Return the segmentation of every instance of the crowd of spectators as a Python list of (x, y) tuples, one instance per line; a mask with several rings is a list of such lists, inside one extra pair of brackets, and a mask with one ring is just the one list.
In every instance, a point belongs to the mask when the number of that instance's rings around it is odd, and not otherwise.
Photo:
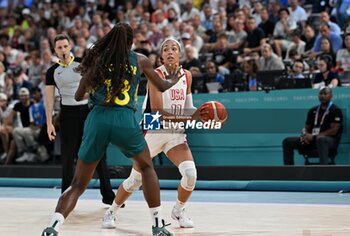
[[(0, 160), (7, 164), (23, 161), (46, 161), (47, 155), (46, 150), (51, 151), (46, 142), (40, 139), (39, 130), (45, 130), (45, 123), (40, 115), (41, 109), (35, 109), (43, 102), (46, 70), (58, 60), (53, 53), (53, 40), (57, 34), (66, 33), (72, 40), (74, 57), (83, 57), (86, 50), (98, 39), (102, 37), (118, 22), (129, 23), (134, 30), (134, 40), (133, 49), (148, 56), (156, 67), (160, 65), (159, 47), (164, 38), (173, 37), (179, 41), (183, 48), (182, 63), (184, 68), (192, 72), (194, 80), (204, 78), (203, 92), (207, 92), (205, 83), (216, 82), (225, 87), (225, 80), (232, 79), (232, 74), (240, 74), (243, 81), (245, 91), (259, 90), (259, 83), (257, 76), (261, 70), (289, 70), (293, 78), (316, 78), (314, 87), (326, 85), (333, 87), (340, 86), (342, 80), (350, 69), (350, 32), (348, 28), (348, 14), (350, 7), (350, 1), (298, 0), (137, 0), (42, 0), (10, 0), (0, 2), (0, 105), (1, 137), (3, 153)], [(21, 135), (26, 127), (30, 128), (31, 136), (35, 140), (30, 144)], [(40, 114), (33, 117), (34, 112)]]

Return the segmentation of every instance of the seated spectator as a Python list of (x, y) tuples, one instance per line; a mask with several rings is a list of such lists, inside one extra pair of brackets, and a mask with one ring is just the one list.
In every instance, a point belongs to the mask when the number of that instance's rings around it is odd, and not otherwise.
[(313, 87), (315, 88), (319, 88), (323, 86), (328, 86), (332, 88), (339, 86), (340, 86), (340, 82), (338, 74), (332, 71), (331, 70), (333, 66), (332, 62), (332, 58), (327, 55), (325, 55), (320, 57), (317, 64), (320, 71), (320, 72), (316, 74), (313, 83)]
[[(218, 66), (212, 61), (208, 61), (206, 64), (206, 70), (205, 79), (205, 83), (217, 82), (221, 84), (223, 84), (225, 79), (223, 75), (219, 73), (218, 68)], [(203, 89), (205, 92), (209, 92), (205, 84)]]
[(304, 28), (303, 33), (301, 36), (301, 40), (305, 42), (305, 52), (311, 51), (314, 45), (315, 40), (316, 38), (315, 34), (315, 30), (313, 29), (311, 25), (307, 24), (306, 24)]
[(261, 53), (262, 55), (259, 62), (259, 67), (261, 71), (272, 70), (283, 70), (284, 68), (284, 64), (281, 58), (279, 57), (274, 53), (273, 52), (271, 47), (269, 44), (265, 44), (262, 46)]
[(319, 52), (313, 52), (309, 53), (308, 57), (312, 60), (316, 60), (316, 59), (321, 57), (325, 55), (328, 55), (332, 60), (332, 65), (335, 65), (336, 59), (335, 55), (333, 52), (332, 46), (332, 42), (327, 38), (322, 38), (321, 41), (321, 47)]
[(347, 33), (345, 37), (345, 47), (347, 48), (341, 49), (337, 52), (336, 61), (336, 65), (337, 69), (340, 69), (345, 71), (349, 71), (350, 69), (350, 33)]
[(198, 9), (193, 6), (193, 2), (189, 0), (186, 0), (184, 4), (183, 11), (182, 15), (181, 16), (182, 21), (187, 22), (189, 22), (194, 15), (200, 15), (200, 13)]
[[(34, 103), (29, 107), (29, 117), (30, 125), (26, 127), (19, 127), (13, 130), (13, 134), (18, 150), (23, 155), (15, 161), (19, 163), (28, 161), (29, 162), (33, 162), (39, 160), (42, 162), (46, 161), (49, 157), (46, 149), (43, 145), (39, 145), (37, 139), (40, 133), (41, 129), (46, 123), (46, 118), (44, 104), (42, 98), (41, 90), (35, 86), (31, 91)], [(39, 156), (36, 155), (39, 154)]]
[(193, 75), (197, 75), (201, 73), (200, 67), (201, 69), (201, 63), (199, 59), (194, 57), (194, 47), (190, 45), (187, 45), (185, 48), (185, 60), (182, 64), (182, 67), (185, 69), (189, 70)]
[(312, 50), (314, 52), (320, 52), (321, 50), (321, 42), (322, 38), (328, 38), (332, 44), (333, 53), (335, 53), (342, 48), (343, 41), (340, 35), (330, 31), (330, 26), (327, 24), (321, 24), (320, 29), (320, 35), (317, 36)]
[(262, 2), (258, 1), (251, 1), (251, 5), (250, 8), (251, 8), (249, 12), (250, 14), (250, 16), (254, 17), (256, 20), (257, 25), (258, 25), (262, 22), (261, 15), (261, 9), (263, 9), (263, 5)]
[(19, 92), (21, 88), (27, 88), (29, 91), (32, 87), (32, 83), (28, 81), (28, 77), (26, 75), (23, 71), (21, 67), (17, 66), (13, 71), (13, 77), (14, 75), (13, 84), (13, 95), (12, 99), (16, 100), (19, 99)]
[(203, 39), (198, 35), (197, 34), (194, 28), (190, 25), (186, 25), (183, 30), (183, 31), (189, 35), (189, 38), (191, 42), (191, 45), (195, 48), (197, 52), (200, 52), (203, 46)]
[(290, 67), (291, 70), (293, 65), (295, 61), (301, 60), (303, 63), (303, 71), (308, 73), (312, 73), (312, 71), (309, 64), (307, 63), (314, 63), (313, 60), (309, 60), (307, 61), (302, 58), (302, 55), (299, 54), (297, 50), (297, 49), (293, 48), (295, 49), (291, 49), (289, 53), (289, 59), (283, 62), (285, 62), (289, 63)]
[(164, 27), (169, 24), (169, 23), (165, 15), (166, 11), (165, 13), (162, 9), (158, 9), (154, 12), (155, 16), (155, 22), (159, 30), (161, 31), (163, 27)]
[(276, 24), (274, 29), (273, 36), (273, 43), (276, 49), (276, 53), (278, 56), (282, 56), (282, 52), (287, 50), (292, 41), (291, 40), (291, 34), (296, 28), (297, 30), (297, 24), (293, 19), (289, 17), (289, 10), (286, 8), (281, 8), (279, 11), (280, 19)]
[(330, 31), (335, 33), (336, 34), (340, 35), (341, 34), (341, 30), (338, 24), (335, 23), (330, 20), (330, 17), (327, 11), (322, 11), (320, 15), (321, 21), (322, 23), (327, 24), (329, 25), (330, 29)]
[(233, 64), (236, 60), (233, 53), (232, 49), (229, 49), (229, 45), (228, 38), (227, 34), (222, 32), (218, 36), (218, 40), (215, 46), (215, 50), (213, 52), (213, 59), (219, 67), (219, 71), (222, 75), (229, 74), (233, 68)]
[(51, 50), (49, 49), (45, 49), (47, 50), (43, 50), (41, 53), (42, 62), (43, 66), (43, 70), (47, 70), (53, 63), (53, 62), (58, 61), (57, 57), (53, 56)]
[(290, 6), (289, 10), (290, 12), (290, 18), (294, 20), (299, 25), (303, 27), (304, 27), (306, 20), (307, 22), (308, 15), (305, 10), (300, 4), (298, 0), (288, 0), (288, 2)]
[(31, 82), (33, 86), (37, 86), (40, 82), (41, 72), (43, 68), (43, 64), (41, 62), (41, 55), (39, 51), (33, 51), (31, 54), (32, 61), (33, 63), (29, 66), (28, 71), (28, 78), (30, 82)]
[(156, 61), (158, 56), (157, 52), (153, 51), (148, 55), (148, 57), (150, 60), (154, 68), (156, 68)]
[(0, 158), (0, 162), (4, 162), (7, 156), (8, 150), (9, 148), (10, 134), (12, 130), (4, 124), (4, 120), (8, 117), (11, 111), (11, 110), (8, 106), (8, 98), (6, 94), (2, 93), (0, 93), (0, 138), (2, 145), (3, 153)]
[(257, 91), (257, 79), (256, 77), (258, 69), (258, 66), (255, 60), (254, 59), (250, 59), (243, 62), (243, 70), (245, 74), (245, 79), (246, 91)]
[(202, 8), (201, 17), (201, 24), (207, 31), (211, 31), (213, 28), (213, 21), (212, 23), (213, 17), (213, 11), (211, 7), (208, 3), (205, 3)]
[(242, 46), (244, 43), (247, 36), (247, 34), (244, 30), (244, 22), (238, 19), (234, 20), (234, 18), (230, 18), (233, 23), (232, 22), (233, 25), (231, 30), (227, 32), (230, 48), (231, 48), (238, 51), (242, 51)]
[(265, 38), (271, 39), (273, 35), (274, 27), (275, 29), (275, 24), (269, 17), (269, 13), (268, 9), (264, 7), (260, 11), (261, 22), (260, 23), (258, 26), (260, 28), (264, 31)]
[(248, 27), (247, 33), (247, 37), (244, 46), (243, 52), (243, 56), (247, 56), (248, 55), (253, 51), (259, 51), (261, 50), (261, 46), (265, 43), (265, 36), (263, 30), (257, 27), (256, 21), (255, 18), (251, 17), (248, 20), (247, 29)]
[(332, 43), (329, 38), (322, 38), (321, 43), (321, 51), (320, 51), (318, 56), (317, 57), (319, 58), (325, 55), (328, 55), (332, 60), (332, 64), (333, 66), (336, 65), (336, 57), (334, 52), (333, 54)]
[(289, 75), (289, 78), (298, 79), (305, 78), (304, 73), (303, 75), (304, 68), (304, 64), (303, 60), (297, 60), (292, 64), (292, 68), (291, 71)]
[[(198, 57), (198, 50), (194, 47), (192, 45), (193, 45), (192, 38), (191, 40), (191, 35), (188, 33), (186, 32), (181, 35), (181, 42), (179, 42), (183, 45), (180, 47), (185, 48), (188, 46), (191, 46), (193, 47), (193, 49), (194, 57)], [(182, 55), (183, 58), (185, 58), (185, 55)]]
[[(192, 19), (191, 20), (191, 24), (194, 30), (195, 34), (202, 38), (205, 38), (206, 36), (206, 29), (201, 25), (200, 16), (198, 15), (194, 15)], [(175, 30), (175, 34), (177, 31), (178, 30)]]
[(152, 46), (150, 42), (151, 41), (146, 40), (142, 40), (144, 41), (141, 41), (141, 48), (146, 50), (147, 52), (148, 53), (144, 55), (148, 56), (152, 51)]
[(207, 43), (203, 45), (203, 49), (206, 50), (210, 50), (212, 45), (213, 44), (217, 42), (218, 38), (218, 34), (222, 33), (224, 31), (224, 27), (221, 16), (220, 17), (219, 13), (217, 13), (213, 15), (213, 30), (207, 31), (206, 30), (207, 38), (205, 40)]
[(305, 50), (305, 46), (306, 44), (305, 42), (301, 40), (301, 33), (300, 31), (296, 29), (291, 34), (292, 39), (292, 43), (289, 46), (287, 50), (286, 57), (284, 58), (289, 59), (290, 57), (290, 51), (294, 49), (298, 52), (299, 56), (300, 55), (304, 54)]
[(271, 9), (269, 18), (276, 24), (279, 20), (280, 19), (279, 15), (279, 11), (282, 7), (282, 4), (280, 0), (269, 0), (270, 9)]
[[(30, 100), (30, 93), (28, 89), (23, 87), (19, 91), (19, 102), (16, 103), (7, 118), (5, 119), (4, 124), (12, 134), (13, 137), (16, 129), (20, 129), (24, 127), (29, 127), (30, 123), (30, 119), (29, 110), (30, 106), (33, 104)], [(17, 143), (15, 142), (15, 138), (10, 142), (9, 146), (10, 146), (6, 159), (5, 164), (13, 164), (15, 159), (16, 153), (22, 154), (26, 150), (22, 150), (20, 146), (17, 151)], [(19, 117), (16, 115), (19, 114)]]
[(342, 127), (343, 117), (342, 112), (332, 101), (332, 90), (328, 87), (322, 87), (319, 92), (319, 97), (320, 105), (313, 107), (308, 112), (304, 131), (300, 137), (288, 137), (283, 140), (283, 159), (285, 165), (294, 165), (294, 149), (313, 149), (317, 147), (321, 164), (328, 164), (329, 150), (334, 149), (339, 141), (342, 131)]

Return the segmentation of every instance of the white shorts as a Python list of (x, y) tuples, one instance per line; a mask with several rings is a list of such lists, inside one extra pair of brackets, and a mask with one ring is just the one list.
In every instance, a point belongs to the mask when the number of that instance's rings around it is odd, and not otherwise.
[(149, 148), (150, 152), (150, 156), (153, 158), (154, 157), (158, 154), (162, 152), (166, 154), (169, 150), (178, 145), (187, 143), (186, 134), (184, 133), (175, 133), (177, 132), (172, 133), (168, 132), (164, 133), (160, 132), (147, 132), (145, 135), (145, 139)]

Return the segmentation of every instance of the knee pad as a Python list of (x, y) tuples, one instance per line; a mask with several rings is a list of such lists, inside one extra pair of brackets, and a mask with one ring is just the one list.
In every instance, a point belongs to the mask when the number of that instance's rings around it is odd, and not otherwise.
[(139, 189), (142, 185), (142, 178), (141, 173), (140, 173), (134, 169), (132, 169), (132, 170), (129, 177), (125, 180), (123, 182), (123, 186), (126, 192), (132, 193), (134, 191)]
[(193, 191), (193, 189), (194, 189), (197, 177), (197, 173), (195, 165), (196, 164), (192, 161), (185, 161), (181, 163), (180, 163), (178, 167), (179, 170), (182, 176), (181, 183), (180, 183), (183, 188), (188, 191)]

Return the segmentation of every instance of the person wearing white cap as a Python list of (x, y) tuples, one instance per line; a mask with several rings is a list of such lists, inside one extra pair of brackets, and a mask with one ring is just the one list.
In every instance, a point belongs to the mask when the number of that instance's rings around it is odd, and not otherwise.
[[(49, 157), (46, 147), (38, 143), (38, 137), (42, 128), (46, 122), (45, 110), (42, 98), (41, 90), (37, 87), (31, 88), (31, 94), (33, 98), (33, 104), (29, 108), (29, 117), (30, 125), (27, 127), (19, 127), (14, 129), (13, 133), (13, 137), (16, 143), (18, 151), (22, 152), (24, 154), (22, 156), (16, 159), (16, 163), (27, 162), (33, 162), (38, 161), (45, 162)], [(20, 89), (20, 96), (29, 96), (29, 91), (25, 88)], [(44, 127), (44, 128), (46, 132), (46, 128)]]
[[(24, 87), (19, 89), (18, 95), (19, 97), (19, 102), (16, 103), (13, 108), (9, 115), (5, 120), (4, 124), (8, 127), (10, 132), (12, 132), (13, 140), (13, 144), (9, 144), (10, 147), (5, 164), (13, 164), (16, 153), (12, 148), (11, 150), (11, 145), (15, 145), (17, 148), (17, 152), (19, 155), (20, 160), (30, 161), (34, 161), (35, 154), (26, 149), (27, 146), (21, 145), (24, 141), (22, 137), (26, 135), (22, 135), (23, 128), (26, 128), (30, 126), (30, 120), (29, 109), (32, 104), (30, 100), (30, 93), (28, 89)], [(15, 123), (18, 112), (20, 117), (19, 122)]]

